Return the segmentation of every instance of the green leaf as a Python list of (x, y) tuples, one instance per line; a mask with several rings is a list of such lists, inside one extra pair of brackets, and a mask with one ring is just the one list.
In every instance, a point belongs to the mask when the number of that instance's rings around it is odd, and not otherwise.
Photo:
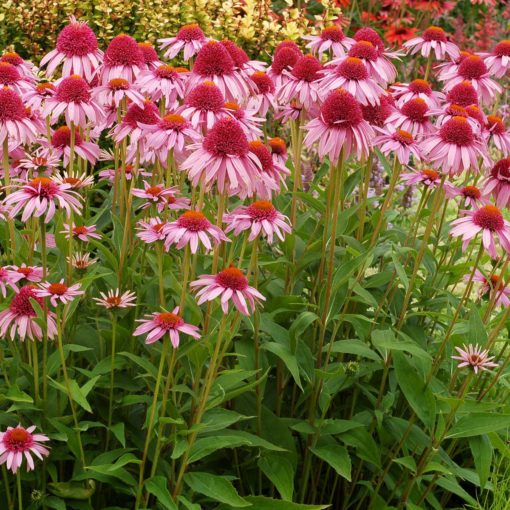
[(273, 499), (268, 497), (260, 496), (247, 496), (244, 500), (252, 504), (250, 510), (323, 510), (332, 506), (328, 504), (324, 505), (308, 505)]
[(479, 476), (481, 489), (484, 489), (490, 475), (493, 453), (493, 448), (489, 438), (485, 435), (471, 437), (469, 440), (470, 447), (472, 452), (477, 472)]
[(435, 422), (436, 406), (435, 398), (430, 389), (414, 367), (410, 364), (405, 355), (398, 352), (394, 352), (393, 363), (395, 368), (396, 378), (400, 388), (413, 410), (420, 419), (429, 429), (433, 428)]
[(295, 470), (291, 461), (286, 457), (281, 455), (268, 453), (260, 457), (258, 461), (258, 465), (267, 478), (272, 482), (284, 500), (291, 501), (293, 496), (294, 488), (294, 480)]
[[(351, 354), (360, 356), (377, 361), (381, 361), (381, 357), (366, 344), (360, 340), (352, 339), (354, 340), (342, 340), (334, 342), (332, 348), (332, 352), (339, 353)], [(330, 347), (326, 345), (323, 349), (325, 353)]]
[(35, 401), (26, 393), (20, 390), (18, 386), (12, 385), (8, 390), (4, 398), (11, 401), (16, 402), (30, 403), (31, 404)]
[(334, 444), (327, 444), (329, 445), (318, 446), (310, 448), (313, 453), (332, 467), (336, 472), (336, 473), (351, 482), (351, 460), (346, 448), (340, 445)]
[(289, 329), (289, 333), (292, 349), (295, 350), (296, 343), (299, 338), (313, 322), (314, 322), (320, 318), (313, 312), (305, 311), (300, 314), (292, 323)]
[(298, 387), (303, 391), (299, 370), (299, 367), (295, 355), (291, 352), (289, 347), (275, 342), (267, 342), (262, 344), (262, 348), (271, 352), (281, 359), (284, 363), (291, 374)]
[(391, 255), (393, 263), (395, 267), (395, 270), (402, 284), (406, 290), (408, 289), (409, 285), (409, 280), (405, 271), (396, 254), (393, 251)]
[[(75, 380), (71, 379), (69, 382), (70, 391), (72, 399), (85, 410), (90, 413), (92, 413), (92, 410), (90, 406), (81, 389)], [(65, 394), (68, 395), (67, 387), (62, 384), (51, 378), (48, 378), (53, 386)]]
[(122, 422), (111, 426), (110, 429), (122, 446), (125, 447), (125, 424)]
[(184, 479), (185, 483), (194, 491), (204, 495), (216, 501), (227, 504), (235, 508), (251, 506), (250, 503), (239, 495), (233, 485), (226, 479), (222, 477), (203, 472), (192, 472), (185, 474)]
[(384, 355), (384, 351), (404, 351), (420, 358), (430, 360), (431, 356), (423, 349), (413, 341), (401, 338), (397, 339), (394, 333), (390, 328), (385, 330), (374, 330), (372, 333), (372, 341), (375, 347)]
[(154, 476), (145, 482), (145, 487), (148, 492), (156, 497), (157, 501), (167, 510), (177, 510), (178, 508), (173, 500), (171, 495), (167, 487), (167, 478), (162, 476)]
[(510, 414), (482, 413), (471, 413), (471, 414), (461, 417), (454, 425), (447, 434), (445, 438), (454, 438), (471, 437), (498, 431), (510, 427)]
[(473, 305), (470, 310), (469, 321), (469, 326), (467, 334), (469, 344), (474, 344), (485, 345), (487, 341), (487, 331), (485, 326), (480, 315), (479, 307), (474, 304)]

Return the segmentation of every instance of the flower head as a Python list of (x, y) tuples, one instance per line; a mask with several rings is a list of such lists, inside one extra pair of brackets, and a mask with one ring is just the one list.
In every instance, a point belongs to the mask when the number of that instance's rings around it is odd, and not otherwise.
[(167, 108), (172, 108), (177, 105), (177, 101), (183, 99), (185, 93), (186, 77), (186, 73), (180, 72), (172, 66), (166, 64), (162, 64), (157, 67), (141, 72), (137, 79), (136, 84), (141, 93), (151, 97), (154, 101), (158, 101), (164, 97)]
[(489, 350), (483, 350), (479, 345), (470, 345), (466, 346), (464, 343), (463, 348), (455, 347), (459, 355), (457, 356), (452, 356), (452, 359), (460, 361), (458, 368), (466, 367), (471, 367), (476, 375), (480, 371), (484, 371), (498, 366), (498, 364), (492, 361), (494, 357), (489, 356)]
[(146, 67), (144, 55), (137, 43), (130, 35), (122, 34), (113, 38), (106, 50), (104, 56), (104, 61), (101, 67), (101, 81), (104, 86), (111, 80), (115, 78), (123, 78), (133, 83), (140, 72)]
[(313, 53), (318, 53), (320, 59), (324, 53), (331, 51), (334, 56), (339, 57), (343, 57), (345, 53), (354, 42), (353, 40), (345, 36), (341, 28), (335, 25), (333, 25), (323, 29), (319, 36), (304, 36), (304, 39), (309, 41), (306, 46)]
[(102, 105), (113, 105), (117, 108), (124, 99), (126, 99), (141, 108), (144, 107), (145, 98), (129, 81), (124, 78), (113, 78), (104, 85), (95, 87), (92, 92), (95, 99)]
[(510, 68), (510, 40), (506, 39), (499, 42), (494, 48), (491, 54), (487, 55), (484, 61), (490, 73), (494, 75), (497, 78), (502, 78)]
[(203, 46), (207, 43), (207, 39), (198, 24), (190, 24), (181, 27), (175, 37), (159, 39), (160, 48), (165, 51), (164, 56), (167, 58), (172, 59), (176, 57), (180, 51), (183, 51), (183, 57), (185, 61), (187, 61), (198, 53)]
[(146, 221), (140, 220), (137, 224), (137, 232), (136, 236), (146, 243), (153, 243), (159, 241), (164, 241), (166, 237), (165, 228), (168, 224), (168, 222), (158, 217), (153, 217), (155, 218), (150, 218)]
[(64, 279), (62, 279), (57, 283), (46, 282), (39, 284), (39, 288), (34, 290), (34, 294), (40, 298), (49, 297), (51, 304), (55, 307), (60, 303), (64, 304), (70, 303), (76, 297), (84, 294), (84, 291), (80, 290), (82, 284), (75, 284), (70, 286), (64, 285)]
[(38, 125), (30, 119), (20, 96), (14, 90), (9, 87), (0, 87), (0, 143), (3, 143), (6, 138), (22, 143), (32, 142), (39, 133)]
[(435, 54), (435, 58), (440, 61), (445, 59), (446, 55), (447, 56), (454, 60), (459, 57), (459, 48), (453, 43), (448, 41), (447, 35), (442, 28), (435, 26), (431, 26), (425, 30), (421, 36), (411, 39), (402, 45), (412, 54), (420, 52), (422, 56), (427, 58), (431, 54)]
[(136, 302), (136, 293), (129, 291), (125, 291), (122, 295), (118, 288), (114, 290), (110, 289), (107, 294), (100, 292), (101, 298), (93, 298), (94, 302), (95, 300), (99, 306), (102, 306), (108, 309), (114, 309), (131, 307), (136, 305), (135, 300)]
[(382, 153), (386, 155), (393, 153), (400, 163), (401, 164), (406, 166), (409, 162), (411, 154), (416, 160), (420, 161), (423, 156), (420, 148), (418, 144), (411, 133), (401, 129), (392, 130), (389, 132), (379, 128), (375, 128), (383, 134), (376, 137), (373, 142), (375, 146), (378, 146)]
[(508, 207), (510, 204), (510, 157), (499, 160), (495, 163), (485, 181), (483, 191), (484, 195), (488, 196), (492, 195), (494, 198), (498, 207)]

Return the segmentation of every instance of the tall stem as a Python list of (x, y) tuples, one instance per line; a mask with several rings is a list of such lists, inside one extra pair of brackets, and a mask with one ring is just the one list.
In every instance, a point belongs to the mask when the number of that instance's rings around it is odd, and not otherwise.
[(114, 378), (115, 380), (115, 361), (116, 347), (117, 325), (117, 316), (113, 313), (111, 317), (112, 325), (112, 338), (111, 353), (110, 376), (109, 403), (107, 432), (105, 446), (105, 452), (108, 451), (109, 443), (111, 435), (111, 431), (113, 408)]
[[(10, 177), (9, 152), (8, 137), (6, 136), (3, 143), (3, 160), (4, 178), (4, 182), (5, 186), (4, 191), (7, 197), (11, 193), (10, 186)], [(16, 245), (14, 225), (14, 220), (10, 217), (8, 217), (8, 227), (9, 233), (10, 243), (9, 247), (11, 251), (11, 258), (14, 262), (14, 257), (16, 250)]]
[(18, 500), (18, 508), (19, 510), (23, 510), (22, 494), (21, 477), (21, 471), (19, 468), (16, 473), (17, 488)]

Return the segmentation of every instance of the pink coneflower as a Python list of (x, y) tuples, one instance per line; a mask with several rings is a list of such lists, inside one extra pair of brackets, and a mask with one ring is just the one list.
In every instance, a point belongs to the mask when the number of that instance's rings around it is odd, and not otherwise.
[(52, 178), (44, 177), (37, 177), (18, 185), (19, 189), (6, 197), (4, 203), (13, 207), (10, 214), (13, 219), (23, 209), (21, 221), (26, 222), (31, 216), (38, 217), (45, 215), (44, 223), (48, 223), (53, 217), (57, 207), (65, 210), (69, 216), (72, 210), (79, 215), (82, 206), (77, 193), (71, 190), (70, 184), (61, 184)]
[[(69, 164), (71, 139), (71, 129), (67, 126), (61, 126), (53, 132), (51, 139), (49, 144), (45, 143), (45, 150), (41, 151), (42, 156), (49, 158), (52, 154), (60, 158), (63, 157), (65, 167)], [(98, 145), (92, 142), (83, 140), (78, 130), (76, 130), (74, 148), (75, 154), (88, 161), (91, 165), (95, 165), (97, 159), (100, 153), (100, 149)]]
[(136, 143), (142, 138), (146, 131), (146, 128), (140, 126), (143, 125), (155, 125), (160, 120), (158, 107), (151, 101), (146, 99), (141, 107), (133, 103), (129, 107), (121, 123), (116, 126), (112, 131), (114, 141), (118, 143), (128, 136), (130, 137), (131, 142)]
[[(162, 163), (166, 164), (169, 152), (173, 150), (178, 157), (184, 153), (187, 143), (200, 141), (201, 136), (191, 125), (189, 121), (179, 114), (167, 113), (157, 124), (144, 126), (147, 132), (145, 145), (149, 152), (153, 151)], [(149, 159), (146, 156), (145, 160)]]
[(479, 172), (479, 159), (481, 158), (483, 167), (488, 165), (488, 158), (485, 145), (481, 140), (476, 137), (470, 124), (464, 117), (454, 117), (442, 125), (438, 132), (423, 141), (421, 145), (423, 152), (428, 159), (444, 171), (450, 173), (450, 175), (459, 174), (463, 171), (471, 168), (475, 172)]
[(321, 106), (319, 117), (309, 122), (305, 127), (307, 133), (304, 140), (304, 144), (309, 147), (318, 140), (319, 144), (318, 152), (320, 157), (324, 158), (327, 154), (332, 162), (337, 162), (341, 149), (346, 160), (351, 153), (355, 152), (358, 158), (368, 154), (374, 134), (373, 130), (363, 118), (361, 106), (351, 94), (341, 88), (330, 93)]
[(493, 195), (497, 207), (510, 207), (510, 158), (508, 157), (496, 162), (486, 179), (484, 185), (483, 192), (485, 196)]
[(275, 85), (271, 77), (266, 73), (262, 71), (257, 71), (251, 75), (250, 78), (254, 85), (255, 91), (250, 97), (247, 105), (248, 109), (251, 109), (262, 116), (266, 116), (269, 109), (276, 110), (278, 106), (275, 97)]
[(101, 237), (96, 231), (96, 225), (87, 226), (83, 225), (78, 226), (74, 224), (72, 226), (68, 224), (64, 223), (63, 225), (64, 229), (60, 233), (65, 235), (66, 238), (69, 239), (72, 230), (72, 237), (78, 239), (86, 243), (93, 239), (101, 239)]
[(69, 184), (71, 190), (80, 190), (84, 188), (92, 186), (94, 183), (94, 178), (92, 175), (88, 175), (85, 172), (79, 175), (71, 175), (66, 171), (64, 171), (61, 176), (60, 174), (54, 175), (54, 179), (58, 182), (64, 184)]
[(160, 60), (156, 50), (153, 45), (149, 42), (142, 42), (137, 44), (138, 45), (142, 53), (144, 61), (148, 69), (155, 69), (164, 64)]
[(8, 427), (5, 432), (0, 433), (0, 465), (6, 464), (7, 469), (14, 473), (21, 467), (24, 457), (27, 465), (27, 472), (35, 469), (32, 453), (42, 461), (44, 457), (49, 455), (49, 449), (41, 444), (50, 440), (47, 436), (42, 434), (33, 434), (36, 428), (35, 424), (26, 429), (19, 425), (16, 428)]
[[(126, 181), (131, 181), (132, 179), (136, 179), (139, 175), (142, 176), (147, 177), (151, 176), (151, 172), (144, 171), (142, 168), (137, 168), (132, 164), (126, 164), (124, 168), (120, 167), (117, 170), (117, 175), (122, 178), (126, 179)], [(115, 168), (108, 168), (104, 170), (101, 170), (98, 174), (101, 180), (108, 180), (113, 183), (115, 181), (116, 173)], [(113, 155), (106, 151), (103, 151), (102, 157), (99, 159), (105, 161), (109, 161), (113, 160)]]
[(325, 68), (325, 77), (320, 80), (321, 95), (325, 97), (329, 91), (339, 88), (343, 88), (353, 95), (362, 105), (377, 105), (379, 102), (379, 97), (384, 94), (384, 90), (370, 76), (366, 66), (361, 59), (354, 57), (346, 57), (337, 66), (332, 69), (331, 66)]
[(453, 43), (448, 41), (447, 35), (442, 28), (435, 26), (431, 26), (423, 32), (422, 36), (414, 38), (404, 43), (403, 47), (409, 50), (412, 55), (420, 52), (423, 57), (427, 58), (432, 53), (434, 53), (436, 60), (442, 61), (448, 56), (455, 61), (459, 56), (459, 48)]
[(297, 121), (298, 120), (308, 120), (313, 117), (317, 116), (319, 110), (317, 104), (312, 104), (310, 108), (306, 109), (299, 101), (294, 99), (290, 103), (283, 106), (279, 106), (278, 110), (275, 113), (275, 119), (280, 120), (282, 124), (286, 124), (291, 120)]
[(453, 198), (460, 197), (461, 203), (468, 207), (475, 209), (477, 209), (481, 206), (486, 205), (490, 202), (482, 195), (482, 191), (476, 186), (471, 185), (458, 187), (447, 181), (444, 184), (445, 193), (448, 198)]
[[(234, 42), (228, 39), (223, 39), (220, 43), (227, 51), (233, 60), (235, 67), (245, 79), (249, 79), (249, 77), (253, 72), (265, 70), (266, 64), (263, 62), (255, 60), (250, 60), (245, 51)], [(248, 85), (250, 92), (253, 92), (253, 88), (249, 82)]]
[(271, 150), (271, 153), (274, 163), (282, 167), (285, 167), (288, 158), (287, 147), (285, 142), (282, 138), (278, 137), (273, 137), (268, 140), (268, 144)]
[(175, 196), (180, 189), (176, 187), (165, 187), (162, 185), (153, 185), (144, 180), (143, 183), (145, 188), (132, 188), (132, 194), (137, 197), (145, 200), (145, 202), (139, 207), (143, 209), (151, 207), (153, 205), (157, 205), (158, 212), (162, 212), (167, 205), (167, 198)]
[(208, 40), (201, 29), (198, 24), (190, 24), (181, 27), (175, 37), (159, 39), (158, 41), (162, 50), (166, 50), (164, 54), (165, 57), (171, 59), (175, 58), (180, 51), (183, 50), (183, 57), (185, 61), (187, 61), (198, 53)]
[(395, 109), (393, 96), (384, 94), (379, 97), (379, 104), (371, 105), (361, 105), (363, 114), (363, 117), (371, 126), (384, 127), (386, 120)]
[(141, 71), (146, 68), (144, 57), (142, 51), (135, 40), (130, 35), (122, 34), (113, 38), (106, 50), (104, 56), (104, 61), (100, 69), (101, 83), (105, 85), (114, 78), (125, 78), (128, 82), (133, 83)]
[(310, 49), (312, 53), (317, 53), (320, 59), (323, 54), (331, 51), (335, 57), (343, 57), (351, 45), (354, 44), (354, 40), (346, 37), (341, 28), (335, 25), (324, 28), (319, 36), (303, 36), (303, 39), (311, 41), (305, 46)]
[(114, 78), (105, 85), (95, 87), (92, 92), (94, 98), (102, 105), (113, 105), (117, 108), (123, 100), (129, 101), (143, 108), (144, 106), (145, 97), (124, 78)]
[(196, 254), (200, 241), (208, 252), (212, 249), (211, 239), (215, 246), (222, 242), (229, 242), (229, 240), (220, 228), (211, 224), (204, 214), (198, 211), (187, 211), (180, 216), (176, 221), (168, 223), (164, 229), (166, 236), (165, 243), (165, 247), (168, 252), (171, 245), (175, 244), (177, 249), (181, 249), (188, 245), (190, 246), (191, 253)]
[(8, 87), (2, 87), (0, 90), (0, 144), (2, 144), (6, 138), (19, 142), (24, 143), (32, 142), (39, 133), (37, 125), (28, 116), (27, 111), (20, 97), (15, 91)]
[(459, 356), (452, 356), (452, 359), (460, 361), (458, 368), (467, 367), (465, 366), (472, 367), (476, 375), (480, 369), (480, 371), (485, 371), (491, 368), (498, 367), (497, 363), (491, 361), (494, 357), (489, 356), (489, 350), (483, 350), (477, 345), (472, 345), (466, 346), (464, 343), (462, 350), (459, 346), (454, 348), (459, 352)]
[(199, 129), (206, 128), (207, 130), (211, 129), (218, 120), (224, 117), (225, 109), (225, 99), (220, 89), (212, 81), (205, 81), (191, 90), (185, 98), (184, 104), (176, 111), (190, 121), (194, 129)]
[(475, 120), (478, 124), (478, 129), (481, 130), (485, 125), (487, 121), (486, 115), (481, 108), (476, 105), (472, 104), (465, 107), (467, 113), (470, 119)]
[(277, 91), (288, 81), (290, 80), (290, 72), (295, 64), (302, 56), (301, 51), (296, 46), (294, 42), (292, 46), (282, 47), (278, 52), (278, 46), (273, 55), (273, 61), (267, 72), (274, 82)]
[(192, 69), (187, 86), (187, 92), (191, 91), (194, 87), (206, 80), (214, 82), (219, 88), (226, 99), (236, 101), (236, 100), (243, 101), (250, 95), (250, 89), (242, 74), (236, 70), (234, 61), (224, 46), (218, 42), (214, 41), (208, 41), (201, 49), (198, 54)]
[(436, 126), (439, 127), (451, 119), (455, 117), (462, 117), (466, 119), (470, 124), (474, 132), (481, 135), (481, 127), (477, 120), (471, 117), (468, 113), (467, 109), (459, 105), (455, 104), (446, 104), (443, 108), (433, 109), (429, 110), (431, 115), (436, 115)]
[(260, 233), (263, 237), (266, 237), (269, 244), (273, 243), (274, 233), (283, 242), (285, 233), (290, 234), (292, 230), (288, 218), (275, 209), (272, 203), (268, 201), (257, 201), (248, 206), (240, 206), (230, 213), (223, 216), (223, 221), (229, 225), (225, 231), (227, 233), (233, 231), (236, 236), (246, 230), (251, 230), (248, 239), (251, 243)]
[(446, 80), (444, 89), (447, 93), (453, 87), (464, 81), (469, 81), (477, 92), (483, 104), (491, 104), (499, 93), (503, 90), (498, 83), (491, 79), (487, 67), (482, 58), (478, 55), (470, 55), (464, 59), (458, 67), (456, 75), (451, 78)]
[(407, 102), (416, 98), (420, 98), (424, 100), (430, 108), (438, 108), (441, 103), (445, 98), (444, 94), (439, 92), (433, 91), (428, 81), (421, 79), (417, 79), (407, 84), (395, 84), (391, 87), (391, 91), (398, 107), (402, 107)]
[(440, 183), (441, 179), (441, 175), (437, 171), (430, 169), (425, 169), (421, 170), (411, 169), (411, 172), (401, 174), (401, 178), (404, 183), (409, 186), (413, 186), (419, 184), (423, 184), (425, 187), (434, 188)]
[(169, 65), (163, 64), (156, 68), (142, 71), (137, 78), (136, 84), (140, 91), (144, 94), (151, 97), (153, 101), (158, 101), (163, 97), (165, 100), (165, 104), (167, 108), (173, 108), (177, 105), (178, 101), (184, 97), (186, 84), (186, 73), (179, 72), (177, 69)]
[[(354, 58), (360, 58), (369, 71), (369, 75), (383, 87), (387, 87), (388, 83), (394, 82), (397, 74), (396, 68), (385, 56), (386, 53), (377, 45), (374, 42), (365, 40), (359, 40), (349, 49), (348, 56)], [(335, 58), (330, 64), (338, 62)], [(377, 33), (376, 36), (380, 39)]]
[(57, 38), (56, 48), (48, 53), (41, 61), (41, 66), (47, 66), (46, 72), (48, 76), (52, 76), (58, 66), (63, 62), (62, 76), (69, 76), (73, 74), (83, 75), (90, 83), (103, 58), (103, 52), (98, 49), (97, 39), (92, 29), (88, 26), (86, 22), (78, 22), (74, 16), (70, 16), (70, 24), (63, 28)]
[(27, 107), (38, 110), (42, 109), (46, 99), (54, 95), (55, 93), (55, 84), (48, 82), (44, 82), (38, 84), (28, 92), (24, 94), (23, 98)]
[(400, 129), (395, 129), (385, 130), (378, 127), (374, 128), (382, 134), (378, 136), (373, 140), (373, 144), (378, 147), (381, 152), (387, 156), (393, 152), (401, 165), (406, 165), (409, 163), (410, 156), (413, 155), (414, 159), (419, 161), (424, 158), (419, 146), (411, 133)]
[(314, 104), (318, 102), (320, 98), (319, 92), (321, 87), (320, 81), (321, 75), (322, 65), (318, 59), (312, 55), (305, 55), (297, 60), (290, 73), (288, 73), (289, 78), (278, 90), (278, 99), (280, 103), (287, 104), (294, 100), (298, 101), (305, 109), (309, 109)]
[(221, 306), (224, 314), (227, 314), (229, 310), (229, 302), (231, 299), (235, 307), (241, 314), (248, 316), (255, 310), (256, 304), (260, 301), (265, 301), (265, 297), (261, 294), (253, 287), (249, 286), (246, 277), (240, 269), (233, 267), (229, 267), (221, 271), (216, 275), (202, 275), (196, 280), (190, 283), (190, 287), (197, 289), (198, 306), (207, 301), (212, 301), (220, 296)]
[(85, 253), (77, 252), (72, 255), (71, 259), (68, 257), (66, 257), (66, 261), (72, 264), (72, 267), (79, 270), (85, 270), (93, 264), (97, 263), (97, 259), (90, 258), (90, 253)]
[(56, 84), (55, 94), (46, 99), (42, 114), (46, 117), (50, 117), (52, 123), (56, 122), (63, 113), (68, 126), (72, 124), (85, 128), (88, 122), (95, 124), (101, 123), (103, 112), (101, 108), (92, 98), (90, 88), (86, 80), (77, 75), (72, 75), (59, 80)]
[[(481, 283), (478, 293), (479, 297), (488, 296), (494, 292), (497, 292), (495, 302), (495, 306), (507, 307), (510, 306), (510, 289), (501, 278), (501, 277), (492, 273), (488, 279), (480, 270), (476, 269), (473, 276), (472, 281)], [(471, 274), (464, 275), (464, 280), (468, 282), (471, 277)]]
[(430, 111), (426, 101), (420, 98), (416, 98), (407, 102), (399, 109), (394, 110), (385, 121), (389, 124), (392, 124), (395, 128), (399, 128), (409, 132), (415, 136), (422, 136), (433, 132), (435, 129), (430, 120)]
[(19, 280), (23, 279), (23, 275), (15, 271), (11, 270), (10, 266), (4, 266), (0, 268), (0, 291), (4, 299), (7, 295), (7, 287), (9, 287), (16, 292), (19, 290), (16, 284)]
[(39, 149), (32, 155), (26, 154), (24, 158), (20, 160), (18, 166), (21, 170), (19, 174), (18, 174), (21, 179), (26, 179), (31, 171), (33, 177), (53, 174), (60, 164), (60, 160), (57, 156), (50, 154), (47, 156), (42, 155), (41, 150)]
[(485, 55), (485, 60), (484, 60), (489, 72), (497, 78), (502, 78), (510, 68), (510, 40), (503, 40), (496, 45), (491, 54)]
[(29, 78), (19, 73), (18, 69), (13, 65), (7, 62), (0, 62), (0, 87), (8, 86), (18, 94), (22, 96), (33, 88), (34, 77)]
[[(8, 335), (13, 341), (17, 333), (22, 342), (27, 338), (33, 341), (38, 340), (42, 340), (43, 332), (39, 324), (35, 319), (37, 315), (31, 303), (31, 300), (36, 301), (42, 309), (44, 300), (36, 294), (37, 286), (29, 285), (20, 288), (18, 293), (12, 299), (9, 307), (0, 313), (0, 335), (5, 338)], [(56, 335), (57, 330), (53, 312), (46, 311), (47, 331), (48, 338), (52, 339)]]
[(188, 172), (188, 177), (195, 187), (201, 180), (209, 190), (213, 183), (217, 185), (219, 191), (230, 190), (234, 192), (242, 188), (249, 193), (253, 193), (255, 182), (259, 177), (259, 163), (255, 155), (249, 151), (248, 141), (239, 123), (231, 118), (226, 118), (218, 121), (208, 133), (201, 144), (192, 144), (189, 148), (193, 151), (187, 159), (181, 164), (181, 170)]
[(471, 105), (478, 105), (479, 100), (477, 90), (475, 89), (470, 81), (465, 80), (450, 88), (447, 93), (446, 97), (446, 101), (451, 104), (455, 104), (465, 108)]
[(497, 236), (503, 249), (508, 253), (510, 252), (510, 225), (504, 218), (500, 210), (496, 206), (490, 205), (485, 205), (474, 211), (464, 211), (465, 216), (452, 222), (453, 226), (449, 233), (455, 237), (462, 237), (464, 252), (469, 243), (478, 233), (482, 232), (482, 239), (484, 247), (493, 259), (497, 259), (497, 254), (495, 244), (495, 237)]
[(497, 149), (502, 152), (503, 155), (506, 156), (510, 154), (510, 132), (506, 128), (502, 118), (498, 116), (494, 115), (488, 115), (486, 124), (487, 134), (489, 135), (489, 139), (492, 140)]
[(464, 59), (474, 54), (470, 51), (463, 50), (459, 52), (459, 56), (458, 58), (441, 63), (435, 66), (435, 70), (437, 71), (437, 79), (440, 81), (445, 81), (454, 77), (457, 73), (458, 67)]
[(35, 73), (37, 69), (32, 62), (24, 60), (19, 54), (13, 51), (11, 51), (3, 54), (0, 58), (0, 62), (6, 62), (11, 64), (15, 66), (20, 73), (30, 79), (34, 79)]
[(31, 282), (38, 282), (42, 281), (43, 275), (43, 268), (36, 266), (28, 266), (24, 263), (20, 266), (9, 266), (10, 276), (17, 281), (24, 280)]
[(84, 291), (80, 291), (81, 285), (80, 283), (69, 286), (64, 284), (64, 279), (61, 279), (60, 282), (56, 283), (45, 282), (40, 284), (38, 289), (34, 289), (34, 294), (40, 298), (49, 297), (52, 306), (57, 307), (59, 302), (65, 305), (73, 301), (75, 297), (83, 295)]
[(121, 294), (118, 288), (114, 290), (110, 289), (106, 294), (100, 291), (101, 298), (92, 298), (96, 302), (98, 306), (102, 306), (108, 309), (126, 308), (136, 306), (136, 294), (130, 291), (126, 291)]
[(191, 201), (188, 197), (167, 196), (164, 201), (162, 205), (162, 211), (166, 208), (170, 210), (185, 210), (191, 208)]
[(175, 307), (172, 312), (157, 312), (147, 316), (147, 319), (140, 319), (136, 321), (142, 323), (133, 333), (134, 336), (139, 336), (148, 333), (145, 343), (148, 345), (156, 342), (167, 334), (169, 335), (173, 347), (178, 348), (180, 341), (179, 333), (183, 333), (198, 339), (202, 336), (198, 333), (199, 328), (193, 325), (184, 322), (183, 318), (179, 314), (179, 307)]
[(260, 129), (259, 124), (263, 123), (265, 119), (261, 117), (256, 117), (257, 113), (256, 110), (241, 107), (237, 102), (226, 102), (225, 105), (226, 114), (232, 118), (238, 121), (246, 135), (250, 139), (257, 138), (263, 134), (262, 130)]
[(137, 224), (137, 231), (136, 236), (144, 242), (148, 244), (153, 243), (159, 241), (163, 241), (166, 237), (164, 229), (169, 222), (162, 220), (158, 217), (153, 217), (155, 218), (150, 218), (146, 221), (140, 220)]

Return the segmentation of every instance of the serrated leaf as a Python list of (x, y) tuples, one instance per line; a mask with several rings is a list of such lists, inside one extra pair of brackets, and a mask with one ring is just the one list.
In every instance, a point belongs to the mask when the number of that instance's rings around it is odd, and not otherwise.
[(145, 481), (145, 487), (148, 492), (156, 497), (157, 501), (167, 510), (177, 510), (178, 508), (173, 499), (168, 489), (167, 484), (167, 478), (160, 476), (155, 476)]
[(232, 484), (228, 480), (223, 477), (203, 472), (193, 472), (185, 474), (184, 479), (185, 483), (194, 491), (204, 495), (216, 501), (227, 504), (235, 508), (247, 507), (252, 505), (248, 501), (240, 496)]
[(351, 482), (351, 472), (352, 466), (350, 457), (346, 448), (340, 445), (334, 444), (328, 444), (321, 446), (317, 446), (310, 449), (315, 455), (328, 464), (334, 469), (336, 473)]
[(294, 480), (295, 470), (291, 461), (284, 456), (276, 454), (267, 453), (259, 458), (258, 465), (264, 474), (274, 485), (284, 500), (291, 501), (293, 496), (294, 488)]

